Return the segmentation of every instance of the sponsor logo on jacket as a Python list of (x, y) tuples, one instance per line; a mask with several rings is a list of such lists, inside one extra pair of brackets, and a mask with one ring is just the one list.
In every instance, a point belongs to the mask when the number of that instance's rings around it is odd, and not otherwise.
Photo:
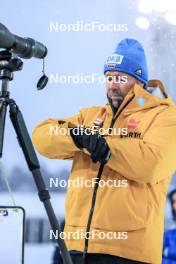
[(130, 118), (127, 123), (127, 125), (128, 133), (125, 135), (120, 135), (121, 138), (127, 138), (125, 137), (132, 138), (141, 138), (141, 133), (136, 131), (132, 131), (137, 128), (140, 122), (141, 121), (139, 121), (135, 118)]
[(139, 121), (134, 118), (130, 118), (127, 123), (127, 128), (130, 130), (137, 128), (140, 122), (141, 121)]

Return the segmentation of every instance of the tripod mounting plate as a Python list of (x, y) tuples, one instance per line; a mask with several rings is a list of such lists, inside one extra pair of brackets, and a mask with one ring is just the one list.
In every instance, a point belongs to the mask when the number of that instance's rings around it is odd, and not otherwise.
[(6, 50), (2, 50), (1, 52), (0, 50), (0, 78), (1, 80), (6, 78), (7, 79), (12, 80), (13, 78), (13, 72), (22, 70), (23, 65), (23, 61), (19, 58), (17, 57), (13, 57), (12, 53), (10, 51)]

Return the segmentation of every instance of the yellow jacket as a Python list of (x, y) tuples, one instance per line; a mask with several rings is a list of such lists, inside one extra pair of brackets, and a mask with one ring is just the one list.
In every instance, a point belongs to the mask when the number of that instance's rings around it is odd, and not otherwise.
[[(34, 145), (40, 154), (51, 159), (73, 159), (73, 164), (69, 180), (80, 178), (86, 181), (97, 177), (98, 173), (103, 183), (112, 180), (118, 181), (119, 186), (110, 187), (106, 185), (104, 187), (95, 185), (90, 187), (84, 186), (75, 187), (71, 183), (68, 189), (66, 199), (66, 220), (65, 233), (69, 235), (64, 239), (69, 250), (87, 251), (89, 253), (104, 253), (109, 254), (153, 264), (161, 264), (162, 250), (164, 213), (166, 194), (171, 177), (176, 167), (176, 108), (170, 97), (166, 95), (167, 98), (161, 99), (148, 92), (138, 85), (135, 85), (128, 93), (118, 111), (114, 117), (109, 103), (102, 107), (92, 107), (80, 110), (78, 114), (72, 117), (65, 119), (48, 119), (41, 123), (34, 129), (32, 137)], [(113, 117), (114, 123), (113, 128), (128, 128), (127, 133), (122, 135), (118, 135), (114, 133), (105, 135), (106, 140), (110, 148), (112, 153), (110, 158), (106, 165), (100, 169), (100, 164), (92, 162), (88, 153), (84, 150), (78, 149), (74, 144), (70, 135), (50, 135), (51, 131), (51, 126), (62, 128), (67, 128), (73, 125), (78, 126), (92, 127), (97, 119), (103, 120), (103, 128), (108, 129)], [(99, 235), (90, 236), (85, 239), (85, 232), (90, 232)], [(108, 237), (111, 232), (116, 232), (117, 236)], [(158, 81), (150, 84), (158, 85), (163, 86)], [(78, 233), (84, 235), (76, 237), (72, 235)]]

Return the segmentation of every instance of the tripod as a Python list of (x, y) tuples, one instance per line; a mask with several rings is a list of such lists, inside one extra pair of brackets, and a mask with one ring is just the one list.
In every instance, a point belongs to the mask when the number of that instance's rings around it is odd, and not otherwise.
[(13, 81), (13, 72), (22, 70), (23, 64), (22, 60), (18, 58), (13, 58), (10, 51), (4, 50), (6, 51), (0, 51), (0, 80), (2, 80), (2, 85), (0, 95), (0, 158), (2, 157), (4, 136), (5, 123), (7, 108), (9, 105), (9, 111), (11, 120), (17, 136), (17, 138), (21, 147), (29, 169), (32, 174), (38, 191), (38, 195), (40, 200), (43, 204), (45, 208), (52, 230), (59, 233), (57, 237), (56, 241), (61, 251), (62, 257), (65, 264), (72, 264), (72, 261), (69, 252), (68, 252), (64, 241), (60, 237), (61, 230), (50, 201), (50, 196), (43, 179), (40, 169), (40, 165), (37, 157), (31, 140), (22, 115), (20, 111), (18, 106), (14, 100), (10, 98), (10, 92), (8, 91), (9, 85), (9, 81)]

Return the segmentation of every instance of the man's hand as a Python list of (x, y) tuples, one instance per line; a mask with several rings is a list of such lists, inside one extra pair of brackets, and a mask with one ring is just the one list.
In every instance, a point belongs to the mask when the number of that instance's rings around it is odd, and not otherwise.
[(98, 133), (94, 134), (90, 133), (91, 131), (92, 130), (81, 128), (72, 128), (71, 130), (70, 128), (70, 133), (74, 142), (77, 147), (81, 149), (83, 148), (87, 149), (91, 156), (92, 161), (95, 163), (98, 161), (102, 164), (105, 164), (108, 160), (110, 158), (111, 152), (108, 145), (107, 144), (105, 139), (100, 135)]

